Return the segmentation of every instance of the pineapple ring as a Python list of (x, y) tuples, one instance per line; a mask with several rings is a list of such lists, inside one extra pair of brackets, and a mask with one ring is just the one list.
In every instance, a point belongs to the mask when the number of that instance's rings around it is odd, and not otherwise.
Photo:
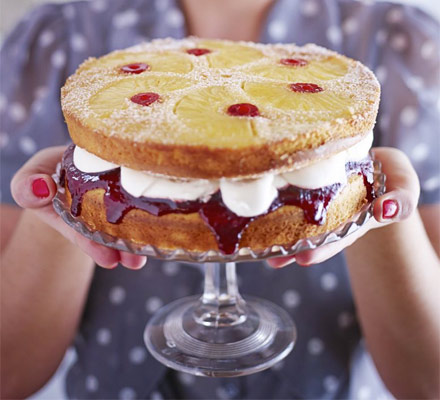
[[(374, 125), (379, 103), (380, 91), (379, 83), (371, 71), (360, 63), (315, 45), (298, 46), (291, 44), (267, 45), (243, 42), (187, 38), (182, 40), (162, 39), (114, 52), (98, 59), (87, 59), (62, 89), (62, 108), (72, 139), (76, 144), (103, 159), (135, 169), (179, 177), (198, 178), (214, 178), (258, 175), (270, 170), (290, 170), (329, 156), (360, 141)], [(228, 114), (229, 106), (245, 103), (259, 111), (248, 116)], [(160, 96), (158, 100), (143, 106), (130, 101), (131, 97), (143, 93), (152, 93)], [(146, 63), (132, 73), (130, 64)], [(208, 53), (186, 52), (190, 49), (208, 49)], [(293, 91), (293, 87), (301, 89), (309, 93)]]
[(302, 66), (295, 66), (283, 65), (280, 61), (280, 59), (269, 59), (264, 62), (250, 67), (246, 69), (247, 73), (260, 76), (266, 78), (291, 82), (311, 82), (332, 80), (343, 76), (347, 73), (348, 65), (343, 59), (336, 57), (328, 57), (324, 59), (313, 59), (307, 62), (307, 64)]
[(185, 74), (190, 72), (193, 68), (192, 62), (183, 54), (171, 52), (167, 52), (160, 54), (140, 54), (136, 52), (129, 52), (122, 54), (114, 52), (100, 58), (94, 63), (90, 63), (85, 65), (86, 68), (113, 68), (118, 69), (123, 66), (129, 64), (142, 62), (147, 64), (152, 72), (169, 72)]

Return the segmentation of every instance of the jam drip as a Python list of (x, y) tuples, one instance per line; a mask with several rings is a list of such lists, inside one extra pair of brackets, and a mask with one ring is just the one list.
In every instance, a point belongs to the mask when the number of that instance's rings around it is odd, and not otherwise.
[[(155, 216), (160, 216), (172, 213), (179, 213), (186, 214), (198, 212), (203, 220), (214, 234), (220, 250), (226, 254), (231, 254), (237, 250), (242, 234), (250, 222), (261, 216), (249, 217), (240, 217), (227, 208), (223, 202), (219, 190), (206, 202), (198, 200), (192, 201), (175, 201), (168, 199), (159, 199), (143, 197), (135, 198), (123, 189), (120, 183), (120, 168), (98, 173), (86, 173), (77, 169), (73, 162), (73, 151), (75, 146), (71, 144), (63, 156), (61, 176), (61, 184), (66, 183), (72, 198), (71, 209), (72, 215), (77, 216), (81, 215), (82, 198), (87, 191), (98, 189), (104, 189), (104, 203), (108, 222), (116, 224), (121, 222), (126, 213), (132, 209), (141, 209)], [(331, 201), (342, 189), (340, 182), (318, 189), (305, 189), (290, 185), (279, 189), (277, 198), (273, 202), (266, 214), (271, 212), (285, 205), (297, 206), (303, 209), (305, 219), (312, 224), (321, 225), (325, 223), (327, 208)], [(373, 164), (371, 160), (367, 159), (359, 162), (350, 162), (346, 164), (347, 176), (356, 173), (363, 176), (365, 185), (367, 189), (367, 200), (372, 201), (374, 197), (373, 186)]]

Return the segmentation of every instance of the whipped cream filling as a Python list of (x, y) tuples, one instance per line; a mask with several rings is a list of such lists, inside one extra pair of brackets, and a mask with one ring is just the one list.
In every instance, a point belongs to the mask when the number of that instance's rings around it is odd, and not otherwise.
[[(346, 184), (347, 180), (345, 164), (351, 161), (359, 161), (367, 157), (373, 141), (373, 133), (369, 132), (359, 143), (326, 159), (318, 161), (300, 169), (279, 174), (269, 172), (260, 177), (252, 179), (228, 179), (224, 178), (217, 180), (195, 179), (184, 179), (153, 175), (147, 172), (134, 170), (121, 165), (121, 186), (130, 194), (135, 197), (145, 196), (151, 198), (170, 199), (174, 201), (209, 200), (210, 196), (218, 190), (220, 190), (223, 201), (228, 208), (237, 215), (243, 217), (253, 217), (266, 212), (278, 194), (278, 189), (289, 184), (307, 189), (316, 189), (337, 183)], [(97, 173), (120, 167), (93, 154), (77, 146), (74, 148), (73, 160), (76, 168), (85, 173)]]

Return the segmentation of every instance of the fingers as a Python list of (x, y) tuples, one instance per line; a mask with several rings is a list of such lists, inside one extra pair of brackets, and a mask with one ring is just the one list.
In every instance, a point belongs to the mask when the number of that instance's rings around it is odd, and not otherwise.
[(387, 193), (377, 199), (374, 205), (374, 217), (379, 222), (386, 223), (400, 221), (409, 217), (416, 209), (420, 192), (420, 187), (418, 178), (407, 156), (402, 152), (393, 148), (376, 148), (374, 151), (376, 157), (381, 161), (386, 180)]
[(72, 238), (73, 243), (77, 245), (81, 250), (92, 258), (99, 266), (110, 269), (116, 268), (120, 260), (120, 256), (119, 251), (109, 248), (88, 239), (83, 236), (75, 231), (73, 231)]
[(11, 192), (13, 197), (17, 204), (23, 208), (41, 208), (51, 203), (53, 197), (55, 196), (57, 188), (55, 183), (50, 175), (55, 171), (56, 165), (61, 159), (65, 146), (59, 146), (43, 150), (37, 153), (26, 163), (17, 172), (14, 176), (11, 182)]
[(121, 251), (120, 254), (120, 258), (121, 264), (130, 269), (135, 269), (133, 270), (141, 269), (145, 264), (147, 260), (147, 257), (143, 256), (136, 255)]
[(295, 257), (291, 256), (288, 256), (284, 257), (279, 257), (266, 260), (269, 265), (274, 268), (279, 269), (277, 268), (282, 268), (286, 266), (295, 262)]

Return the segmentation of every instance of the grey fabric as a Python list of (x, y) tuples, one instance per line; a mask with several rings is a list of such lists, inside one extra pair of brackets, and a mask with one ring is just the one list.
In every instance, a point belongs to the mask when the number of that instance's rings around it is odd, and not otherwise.
[[(188, 265), (150, 260), (147, 268), (139, 272), (119, 268), (111, 271), (98, 268), (95, 273), (79, 331), (75, 341), (78, 359), (68, 374), (66, 388), (70, 398), (155, 398), (306, 398), (345, 398), (349, 386), (351, 357), (361, 338), (342, 253), (320, 265), (308, 269), (295, 266), (276, 271), (260, 263), (243, 263), (238, 268), (242, 292), (269, 299), (282, 306), (292, 315), (298, 325), (298, 341), (292, 353), (279, 366), (248, 377), (233, 379), (216, 379), (198, 378), (169, 370), (154, 360), (145, 350), (142, 337), (144, 327), (152, 313), (161, 305), (183, 296), (200, 292), (202, 276), (199, 269)], [(261, 36), (262, 42), (313, 42), (336, 50), (363, 62), (376, 72), (382, 84), (382, 100), (375, 135), (375, 145), (399, 147), (410, 156), (422, 182), (421, 203), (438, 202), (440, 197), (438, 115), (439, 76), (438, 23), (417, 9), (388, 3), (334, 0), (278, 0), (271, 9)], [(38, 149), (68, 142), (69, 138), (59, 106), (59, 90), (65, 80), (84, 59), (154, 38), (170, 36), (178, 38), (185, 36), (185, 22), (178, 3), (172, 0), (96, 0), (61, 5), (49, 4), (32, 11), (7, 38), (1, 51), (1, 131), (0, 136), (2, 202), (12, 202), (9, 185), (13, 173)]]

